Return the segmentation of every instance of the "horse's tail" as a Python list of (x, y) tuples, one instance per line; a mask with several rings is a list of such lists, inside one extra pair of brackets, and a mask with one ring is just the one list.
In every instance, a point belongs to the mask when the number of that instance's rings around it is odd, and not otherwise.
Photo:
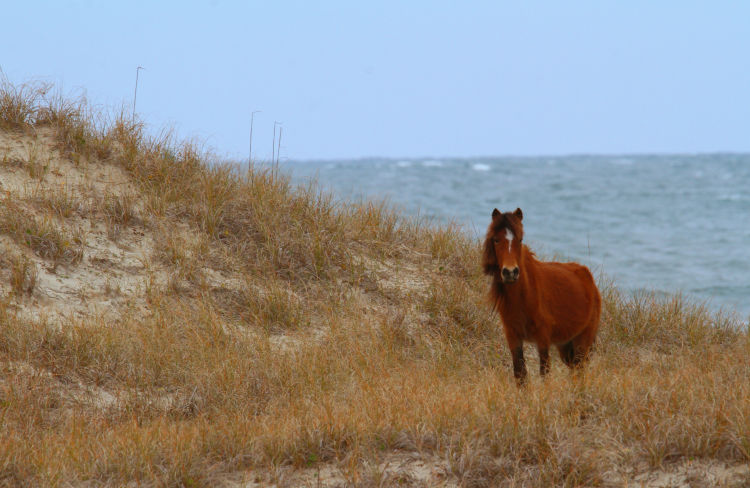
[(589, 315), (589, 319), (587, 322), (588, 327), (593, 329), (592, 333), (596, 334), (600, 324), (601, 314), (601, 295), (597, 286), (593, 275), (588, 267), (581, 265), (581, 276), (585, 275), (586, 279), (590, 282), (590, 291), (592, 296), (590, 297), (591, 309)]

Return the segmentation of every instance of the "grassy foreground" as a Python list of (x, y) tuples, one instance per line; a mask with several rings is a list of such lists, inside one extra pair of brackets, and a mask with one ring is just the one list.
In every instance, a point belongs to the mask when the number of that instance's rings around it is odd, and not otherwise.
[[(0, 91), (0, 132), (8, 143), (0, 145), (0, 291), (0, 486), (124, 485), (189, 486), (319, 485), (394, 486), (621, 486), (673, 463), (714, 462), (735, 465), (750, 463), (750, 334), (740, 321), (677, 298), (649, 294), (628, 295), (602, 281), (603, 321), (592, 361), (584, 372), (572, 376), (555, 355), (550, 376), (542, 382), (531, 363), (530, 385), (520, 392), (515, 386), (499, 320), (485, 305), (487, 282), (479, 267), (479, 244), (455, 230), (403, 217), (382, 203), (343, 204), (312, 188), (296, 188), (274, 168), (241, 169), (222, 164), (190, 143), (175, 142), (169, 135), (150, 137), (126, 115), (95, 113), (84, 101), (67, 99), (40, 85), (13, 86), (5, 82)], [(138, 283), (128, 290), (116, 276), (94, 290), (82, 278), (77, 301), (106, 300), (108, 313), (66, 313), (69, 300), (58, 300), (44, 287), (54, 279), (117, 266), (116, 259), (103, 266), (98, 252), (124, 253), (139, 243), (150, 243), (128, 276)], [(107, 168), (126, 177), (121, 186), (95, 184), (97, 174)], [(750, 473), (722, 482), (729, 486), (750, 484)], [(431, 470), (425, 477), (412, 468), (417, 461)], [(336, 472), (326, 480), (319, 473)]]

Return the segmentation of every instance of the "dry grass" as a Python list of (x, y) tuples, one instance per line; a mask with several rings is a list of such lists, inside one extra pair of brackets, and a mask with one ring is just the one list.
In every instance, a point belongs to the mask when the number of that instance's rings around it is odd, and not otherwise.
[(49, 171), (50, 167), (49, 156), (45, 157), (41, 153), (42, 151), (37, 143), (31, 143), (26, 146), (26, 160), (24, 164), (28, 172), (30, 177), (34, 179), (43, 180)]
[[(88, 212), (79, 209), (84, 198), (64, 193), (46, 200), (19, 202), (8, 197), (0, 203), (0, 233), (50, 260), (76, 261), (52, 248), (73, 241), (61, 222), (80, 213), (107, 220), (114, 240), (124, 227), (137, 225), (156, 242), (152, 261), (168, 268), (173, 281), (147, 287), (148, 313), (123, 308), (116, 320), (92, 317), (55, 323), (18, 313), (13, 297), (0, 298), (0, 425), (5, 441), (0, 444), (0, 483), (10, 485), (101, 485), (210, 486), (236, 479), (237, 473), (251, 473), (264, 483), (295, 486), (294, 472), (333, 466), (344, 484), (363, 486), (431, 485), (492, 486), (619, 486), (639, 473), (688, 459), (711, 459), (734, 464), (750, 462), (750, 335), (738, 319), (717, 315), (681, 299), (645, 294), (630, 296), (606, 285), (602, 331), (593, 360), (583, 373), (572, 375), (555, 358), (550, 376), (542, 382), (535, 374), (524, 391), (515, 387), (498, 320), (483, 303), (487, 284), (478, 267), (478, 244), (454, 230), (404, 218), (382, 203), (341, 204), (312, 187), (295, 189), (276, 168), (255, 168), (248, 172), (215, 161), (192, 144), (177, 144), (167, 135), (150, 139), (124, 116), (104, 125), (86, 124), (84, 105), (40, 105), (42, 98), (9, 93), (16, 109), (3, 108), (1, 126), (29, 131), (38, 124), (57, 127), (58, 141), (72, 161), (105, 159), (127, 170), (138, 193), (95, 198)], [(408, 471), (387, 471), (382, 462), (395, 452), (444, 463), (445, 473), (426, 482)], [(239, 277), (235, 288), (210, 284), (217, 273)], [(25, 205), (33, 203), (55, 217), (40, 217)], [(28, 287), (29, 279), (14, 278), (21, 292)]]
[(40, 83), (34, 84), (25, 84), (17, 86), (10, 83), (2, 72), (0, 72), (0, 128), (7, 130), (16, 130), (29, 128), (36, 120), (40, 102), (49, 90), (49, 86)]
[(11, 287), (12, 293), (18, 296), (32, 296), (37, 285), (38, 271), (36, 264), (24, 255), (5, 249), (0, 257), (0, 265), (4, 269), (8, 269), (8, 281)]
[(41, 209), (45, 212), (59, 219), (67, 219), (76, 214), (80, 214), (83, 210), (84, 206), (80, 195), (72, 185), (66, 184), (52, 186), (53, 189), (43, 188), (39, 185), (33, 187), (27, 196), (26, 200), (35, 207)]
[(137, 224), (139, 220), (137, 206), (137, 195), (130, 193), (115, 195), (106, 195), (95, 204), (100, 210), (107, 228), (109, 238), (114, 241), (118, 239), (122, 231), (126, 228), (132, 225)]
[(76, 264), (80, 262), (83, 256), (83, 240), (80, 229), (63, 227), (48, 216), (38, 217), (11, 197), (7, 195), (0, 203), (0, 232), (7, 235), (31, 249), (40, 257), (51, 260), (53, 265), (64, 264)]

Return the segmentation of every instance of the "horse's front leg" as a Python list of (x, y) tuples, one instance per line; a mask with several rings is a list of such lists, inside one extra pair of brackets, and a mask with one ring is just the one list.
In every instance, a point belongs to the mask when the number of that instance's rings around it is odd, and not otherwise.
[(538, 343), (537, 346), (539, 356), (540, 370), (540, 375), (545, 376), (550, 370), (549, 344), (543, 343)]
[(506, 326), (504, 330), (509, 348), (512, 356), (513, 370), (514, 376), (518, 385), (520, 386), (524, 384), (526, 379), (527, 373), (524, 356), (523, 347), (523, 342), (517, 334), (511, 328)]
[(523, 347), (522, 343), (518, 343), (515, 347), (511, 347), (514, 376), (518, 385), (520, 386), (524, 385), (526, 381), (527, 373), (524, 356)]

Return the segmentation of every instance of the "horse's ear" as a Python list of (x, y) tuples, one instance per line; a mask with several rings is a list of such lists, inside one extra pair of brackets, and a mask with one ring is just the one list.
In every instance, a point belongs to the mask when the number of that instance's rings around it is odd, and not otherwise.
[(495, 207), (492, 213), (492, 217), (493, 219), (502, 213), (496, 208)]
[(522, 221), (523, 217), (523, 214), (520, 208), (517, 208), (514, 213), (514, 215), (519, 219), (517, 220)]

